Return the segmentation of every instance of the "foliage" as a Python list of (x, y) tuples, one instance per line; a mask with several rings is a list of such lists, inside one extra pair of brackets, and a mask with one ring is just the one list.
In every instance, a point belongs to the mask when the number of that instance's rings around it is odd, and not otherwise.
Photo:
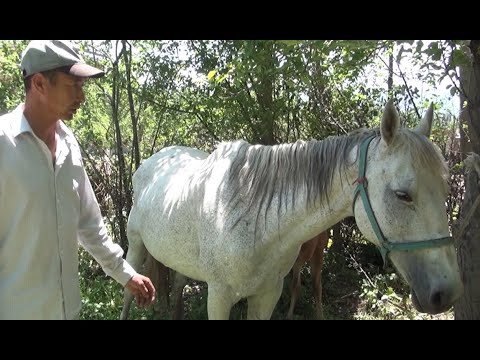
[(19, 66), (21, 57), (21, 52), (28, 42), (27, 40), (23, 40), (19, 41), (0, 41), (0, 115), (14, 108), (23, 99), (24, 93), (24, 89), (22, 77)]
[[(80, 286), (83, 305), (80, 317), (83, 320), (114, 320), (119, 318), (123, 304), (123, 287), (105, 274), (96, 261), (84, 250), (80, 248), (79, 253)], [(153, 319), (153, 309), (140, 309), (132, 304), (130, 313), (132, 319)]]
[(464, 65), (470, 61), (465, 50), (466, 40), (437, 40), (426, 43), (421, 40), (408, 42), (400, 41), (396, 42), (400, 47), (396, 57), (397, 62), (407, 55), (418, 67), (417, 78), (435, 87), (447, 76), (450, 80), (447, 86), (452, 96), (459, 92), (463, 92), (459, 83), (458, 67)]
[[(357, 44), (327, 41), (237, 41), (190, 41), (187, 46), (196, 56), (190, 60), (195, 70), (205, 81), (195, 84), (198, 90), (196, 94), (206, 94), (195, 100), (200, 102), (199, 108), (207, 115), (205, 119), (216, 138), (228, 140), (240, 137), (254, 143), (269, 144), (294, 141), (300, 138), (323, 138), (329, 135), (346, 133), (354, 128), (366, 125), (373, 104), (371, 100), (376, 94), (362, 86), (358, 87), (353, 84), (359, 76), (363, 67), (378, 49), (373, 45), (354, 48)], [(224, 128), (217, 127), (220, 123), (227, 124)]]

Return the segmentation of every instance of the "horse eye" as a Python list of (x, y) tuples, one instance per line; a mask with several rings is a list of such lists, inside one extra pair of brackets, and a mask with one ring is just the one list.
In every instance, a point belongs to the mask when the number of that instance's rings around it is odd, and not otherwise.
[(395, 191), (395, 194), (399, 200), (409, 203), (413, 202), (412, 201), (412, 199), (408, 193), (401, 191)]

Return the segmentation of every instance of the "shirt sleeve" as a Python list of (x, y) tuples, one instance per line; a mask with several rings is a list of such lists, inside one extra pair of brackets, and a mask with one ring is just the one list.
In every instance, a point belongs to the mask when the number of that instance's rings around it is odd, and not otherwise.
[(89, 252), (100, 265), (106, 274), (110, 276), (123, 286), (137, 273), (127, 261), (122, 256), (124, 252), (120, 245), (113, 242), (110, 236), (108, 236), (107, 230), (100, 211), (99, 205), (87, 174), (84, 167), (82, 165), (83, 175), (83, 180), (80, 186), (80, 198), (81, 204), (78, 235), (80, 244)]

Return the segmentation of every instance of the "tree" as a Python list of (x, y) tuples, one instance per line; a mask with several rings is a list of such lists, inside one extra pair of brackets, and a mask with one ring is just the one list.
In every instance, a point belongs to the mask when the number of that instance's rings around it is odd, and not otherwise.
[[(466, 187), (464, 200), (461, 210), (462, 214), (457, 224), (455, 237), (457, 241), (460, 270), (465, 290), (463, 297), (455, 305), (455, 319), (480, 319), (480, 261), (480, 221), (480, 207), (478, 203), (480, 198), (479, 175), (476, 171), (470, 171), (466, 178)], [(461, 107), (461, 120), (467, 125), (467, 135), (470, 141), (471, 149), (475, 153), (480, 155), (480, 40), (471, 40), (468, 49), (471, 62), (461, 66), (460, 73), (460, 89), (462, 102)]]

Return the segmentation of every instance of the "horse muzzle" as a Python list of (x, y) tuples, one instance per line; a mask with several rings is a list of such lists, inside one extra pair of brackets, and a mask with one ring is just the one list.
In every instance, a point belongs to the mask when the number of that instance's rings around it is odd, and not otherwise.
[(458, 290), (453, 287), (443, 286), (445, 287), (438, 287), (425, 294), (424, 296), (419, 296), (416, 291), (412, 287), (411, 292), (411, 297), (412, 303), (415, 309), (420, 312), (424, 313), (433, 314), (431, 315), (437, 314), (448, 311), (451, 308), (461, 295), (464, 292)]

